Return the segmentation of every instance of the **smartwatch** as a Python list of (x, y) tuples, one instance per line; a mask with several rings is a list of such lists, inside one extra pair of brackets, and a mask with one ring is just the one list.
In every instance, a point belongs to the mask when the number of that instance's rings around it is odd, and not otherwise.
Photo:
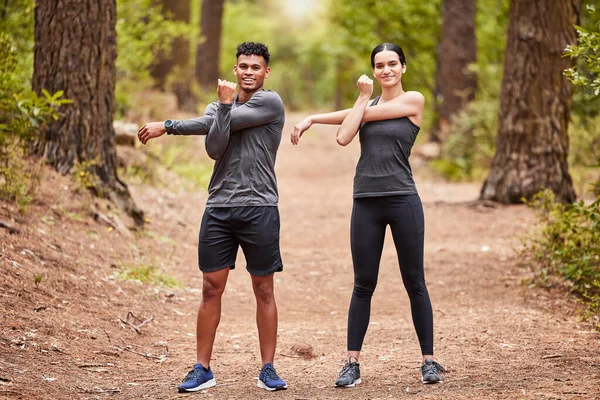
[(172, 134), (173, 122), (172, 120), (168, 119), (164, 122), (164, 125), (167, 132), (167, 134)]

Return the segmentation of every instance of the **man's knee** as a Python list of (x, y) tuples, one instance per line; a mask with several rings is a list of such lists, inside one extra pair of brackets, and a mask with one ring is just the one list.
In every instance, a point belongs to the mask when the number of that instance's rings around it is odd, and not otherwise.
[(274, 297), (273, 282), (268, 280), (260, 280), (255, 282), (254, 280), (253, 285), (255, 296), (257, 300), (263, 303), (269, 303), (273, 301)]
[(219, 298), (221, 297), (225, 289), (225, 282), (221, 282), (216, 280), (210, 279), (205, 278), (203, 282), (202, 295), (204, 300), (209, 300)]

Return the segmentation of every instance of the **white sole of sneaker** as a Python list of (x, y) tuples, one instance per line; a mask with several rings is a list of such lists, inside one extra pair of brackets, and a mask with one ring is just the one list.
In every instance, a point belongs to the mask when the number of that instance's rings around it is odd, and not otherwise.
[(268, 387), (266, 384), (259, 379), (257, 383), (257, 387), (270, 391), (282, 390), (286, 390), (287, 389), (287, 385), (283, 386), (280, 386), (273, 388)]
[(439, 384), (443, 383), (443, 379), (442, 381), (428, 381), (422, 380), (422, 383), (425, 384)]
[(355, 379), (354, 383), (353, 383), (349, 385), (334, 385), (335, 387), (340, 388), (349, 388), (354, 387), (362, 382), (360, 378), (356, 380)]
[(178, 389), (180, 393), (181, 392), (194, 392), (212, 387), (216, 386), (216, 381), (214, 378), (202, 384), (197, 387), (189, 389), (181, 389), (183, 388)]

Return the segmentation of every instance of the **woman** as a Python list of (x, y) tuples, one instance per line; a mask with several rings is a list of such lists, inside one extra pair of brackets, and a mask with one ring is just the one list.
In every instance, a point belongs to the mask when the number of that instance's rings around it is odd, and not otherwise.
[(423, 261), (424, 227), (423, 209), (413, 178), (409, 160), (411, 149), (419, 132), (424, 110), (424, 97), (420, 92), (403, 90), (401, 79), (406, 70), (405, 54), (397, 44), (383, 43), (375, 48), (371, 54), (371, 63), (374, 76), (381, 86), (382, 94), (369, 103), (373, 88), (373, 81), (364, 74), (358, 81), (359, 95), (352, 109), (310, 116), (295, 126), (290, 138), (293, 144), (298, 144), (301, 135), (315, 123), (328, 124), (341, 124), (336, 136), (338, 143), (343, 146), (349, 144), (358, 133), (361, 146), (361, 156), (357, 165), (354, 181), (354, 201), (351, 224), (351, 244), (354, 272), (354, 285), (348, 317), (348, 360), (334, 384), (338, 387), (352, 387), (361, 382), (359, 364), (360, 353), (369, 322), (371, 301), (377, 282), (386, 226), (390, 226), (398, 257), (403, 282), (409, 296), (413, 321), (420, 344), (423, 360), (421, 367), (423, 383), (435, 383), (442, 382), (441, 374), (445, 369), (433, 360), (433, 320), (431, 304), (425, 282)]

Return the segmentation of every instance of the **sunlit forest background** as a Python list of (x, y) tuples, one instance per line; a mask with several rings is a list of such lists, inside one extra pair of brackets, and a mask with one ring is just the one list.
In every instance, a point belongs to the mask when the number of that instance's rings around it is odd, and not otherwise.
[[(117, 49), (116, 118), (138, 123), (144, 118), (165, 119), (160, 92), (176, 95), (179, 109), (194, 114), (202, 113), (204, 105), (214, 99), (216, 77), (231, 79), (236, 45), (244, 41), (259, 41), (267, 44), (272, 54), (272, 75), (266, 85), (282, 96), (288, 111), (325, 111), (351, 106), (355, 95), (355, 81), (361, 74), (370, 72), (369, 55), (374, 46), (385, 41), (397, 42), (406, 52), (408, 69), (404, 79), (404, 89), (421, 91), (425, 96), (427, 108), (422, 139), (444, 143), (442, 158), (433, 163), (435, 169), (450, 179), (484, 179), (494, 152), (509, 12), (509, 0), (478, 0), (472, 13), (454, 16), (458, 24), (473, 27), (473, 36), (463, 35), (445, 48), (443, 32), (443, 0), (422, 1), (306, 0), (254, 0), (206, 1), (205, 11), (201, 0), (117, 0)], [(598, 139), (598, 96), (584, 91), (576, 91), (570, 129), (571, 144), (570, 161), (577, 191), (583, 193), (589, 178), (581, 167), (593, 166), (600, 154)], [(1, 7), (2, 32), (16, 48), (17, 83), (29, 88), (33, 71), (34, 24), (34, 0), (9, 0)], [(451, 82), (440, 78), (444, 65), (459, 70), (468, 68), (472, 81), (459, 94), (465, 100), (448, 113), (443, 110), (444, 86)], [(598, 13), (585, 10), (595, 2), (587, 1), (581, 13), (582, 29), (591, 30), (598, 24)], [(472, 47), (472, 60), (457, 66), (453, 54)]]
[[(599, 308), (598, 219), (600, 140), (600, 13), (595, 0), (525, 2), (514, 0), (322, 0), (134, 0), (100, 1), (86, 8), (88, 2), (36, 2), (32, 0), (4, 0), (0, 2), (0, 144), (2, 198), (25, 205), (33, 199), (36, 175), (23, 165), (26, 155), (44, 156), (58, 171), (84, 177), (86, 187), (95, 188), (96, 175), (106, 190), (119, 190), (129, 197), (125, 184), (117, 178), (112, 121), (138, 126), (144, 122), (201, 115), (206, 105), (215, 99), (217, 78), (232, 80), (236, 46), (243, 41), (260, 41), (270, 46), (272, 73), (265, 86), (280, 93), (289, 116), (351, 107), (356, 96), (356, 78), (371, 71), (369, 53), (379, 42), (395, 42), (405, 50), (408, 70), (403, 77), (403, 89), (420, 91), (426, 97), (426, 113), (417, 146), (432, 145), (427, 162), (428, 171), (445, 180), (485, 182), (481, 199), (511, 203), (533, 201), (546, 212), (548, 223), (560, 222), (548, 232), (542, 258), (550, 254), (583, 259), (585, 263), (560, 261), (551, 267), (581, 283), (581, 293), (594, 295)], [(91, 127), (83, 142), (97, 133), (92, 125), (106, 116), (108, 122), (99, 131), (108, 135), (101, 148), (66, 141), (56, 144), (57, 132), (80, 132), (74, 126)], [(73, 91), (77, 83), (82, 88), (93, 81), (93, 91), (106, 86), (108, 111), (93, 117), (81, 106), (87, 90)], [(77, 65), (76, 54), (93, 61), (87, 50), (94, 44), (102, 61), (116, 55), (113, 74), (104, 67), (86, 73), (87, 65)], [(545, 197), (534, 196), (540, 189), (549, 189), (560, 203), (571, 204), (578, 199), (584, 200), (568, 212)], [(78, 36), (89, 25), (103, 29), (88, 36), (99, 43), (78, 42)], [(586, 226), (586, 238), (564, 239), (565, 232), (582, 234), (577, 226)], [(573, 38), (561, 45), (545, 38)], [(567, 250), (555, 250), (560, 243), (574, 245)], [(543, 14), (534, 16), (533, 2)], [(133, 212), (138, 221), (143, 221), (140, 210)], [(521, 167), (509, 164), (518, 157)], [(68, 4), (82, 8), (65, 11)], [(61, 40), (74, 40), (61, 48)], [(505, 176), (514, 177), (513, 183), (506, 183)], [(83, 124), (72, 122), (90, 116)], [(130, 202), (124, 209), (136, 210)], [(520, 145), (520, 154), (511, 154)]]

